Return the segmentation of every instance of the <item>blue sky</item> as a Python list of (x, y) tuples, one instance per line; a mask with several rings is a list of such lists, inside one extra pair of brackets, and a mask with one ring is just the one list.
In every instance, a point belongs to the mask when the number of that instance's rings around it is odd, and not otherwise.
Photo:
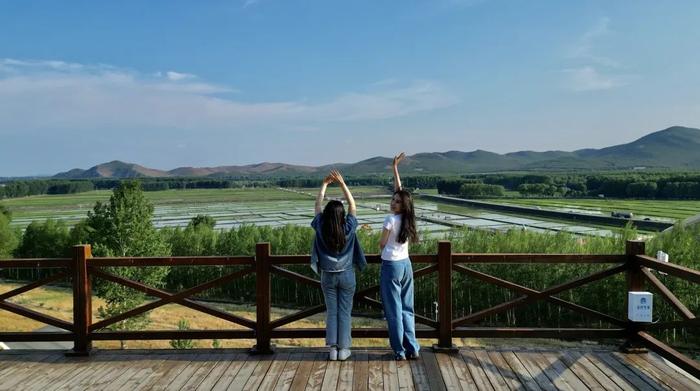
[(190, 166), (238, 165), (267, 161), (314, 165), (354, 161), (403, 150), (408, 153), (483, 149), (501, 153), (519, 150), (571, 150), (623, 143), (672, 125), (700, 126), (700, 1), (502, 1), (492, 0), (354, 1), (236, 0), (220, 1), (0, 1), (0, 176), (50, 174), (76, 167), (83, 168), (116, 159), (162, 169)]

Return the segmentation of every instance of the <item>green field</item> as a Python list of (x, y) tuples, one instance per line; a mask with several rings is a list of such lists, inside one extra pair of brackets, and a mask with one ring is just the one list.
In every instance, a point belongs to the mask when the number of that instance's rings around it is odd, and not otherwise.
[[(92, 210), (96, 202), (108, 200), (112, 192), (108, 190), (101, 190), (83, 193), (62, 195), (42, 195), (11, 199), (0, 201), (0, 205), (4, 205), (11, 211), (13, 220), (31, 219), (64, 218), (71, 220), (72, 216), (81, 215), (86, 216), (88, 210)], [(309, 200), (308, 196), (273, 188), (248, 188), (246, 189), (197, 189), (145, 192), (146, 197), (156, 206), (175, 206), (235, 202), (298, 200)]]
[(696, 200), (683, 201), (673, 200), (632, 200), (610, 199), (519, 199), (489, 200), (493, 202), (535, 207), (552, 210), (591, 214), (598, 214), (608, 216), (614, 211), (632, 212), (636, 218), (644, 218), (648, 217), (654, 220), (660, 220), (673, 222), (700, 214), (700, 201)]

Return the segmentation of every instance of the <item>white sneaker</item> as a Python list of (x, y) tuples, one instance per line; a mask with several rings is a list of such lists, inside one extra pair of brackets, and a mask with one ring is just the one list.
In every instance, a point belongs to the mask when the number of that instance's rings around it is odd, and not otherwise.
[(338, 351), (336, 347), (334, 346), (329, 349), (329, 360), (332, 361), (337, 361), (338, 357)]
[(343, 348), (344, 349), (340, 349), (338, 353), (338, 360), (343, 361), (344, 361), (349, 358), (351, 354), (351, 351), (352, 350)]

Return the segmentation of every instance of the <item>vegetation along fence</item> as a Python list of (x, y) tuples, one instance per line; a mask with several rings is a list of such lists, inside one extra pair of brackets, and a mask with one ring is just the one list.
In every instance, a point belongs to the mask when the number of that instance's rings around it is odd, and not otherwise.
[[(0, 260), (0, 269), (17, 268), (56, 269), (54, 274), (10, 291), (0, 294), (0, 309), (63, 329), (59, 332), (0, 332), (0, 341), (75, 341), (72, 354), (88, 355), (93, 341), (104, 340), (240, 339), (256, 339), (255, 352), (271, 353), (271, 338), (324, 338), (325, 330), (321, 328), (296, 328), (284, 327), (293, 322), (324, 311), (326, 306), (320, 304), (277, 319), (271, 320), (271, 283), (273, 275), (321, 289), (318, 280), (291, 270), (289, 266), (309, 263), (309, 255), (271, 255), (270, 243), (257, 243), (255, 256), (222, 257), (218, 256), (196, 257), (92, 258), (90, 245), (74, 246), (72, 259), (20, 259)], [(503, 338), (624, 339), (623, 349), (630, 351), (643, 348), (651, 349), (695, 376), (700, 378), (700, 364), (659, 340), (652, 335), (670, 329), (700, 330), (700, 320), (661, 281), (652, 271), (683, 279), (694, 287), (700, 286), (700, 271), (660, 261), (644, 255), (645, 242), (627, 241), (625, 254), (506, 254), (452, 253), (450, 241), (439, 241), (437, 254), (412, 255), (412, 263), (424, 265), (416, 268), (413, 276), (417, 279), (437, 273), (437, 301), (439, 310), (436, 320), (416, 313), (416, 322), (422, 325), (417, 331), (417, 337), (437, 339), (435, 348), (452, 349), (452, 338), (473, 337)], [(627, 306), (621, 301), (617, 317), (564, 299), (561, 293), (617, 275), (625, 275), (626, 291), (639, 291), (651, 288), (672, 307), (680, 319), (646, 323), (635, 323), (618, 317)], [(131, 331), (109, 330), (110, 326), (170, 303), (176, 303), (241, 326), (244, 329), (199, 330), (147, 330)], [(488, 327), (478, 325), (487, 318), (517, 308), (544, 301), (605, 323), (608, 327)], [(193, 287), (174, 293), (146, 285), (111, 272), (113, 267), (189, 267), (196, 266), (230, 267), (229, 272)], [(537, 290), (487, 273), (474, 266), (485, 264), (516, 265), (545, 265), (558, 264), (589, 271), (584, 266), (595, 264), (601, 269), (541, 290)], [(255, 278), (256, 320), (250, 320), (193, 300), (193, 296), (206, 290), (220, 286), (249, 275)], [(14, 304), (8, 299), (44, 285), (66, 279), (70, 279), (73, 290), (73, 323)], [(134, 289), (157, 299), (119, 314), (92, 323), (92, 283), (95, 278), (102, 279)], [(480, 283), (490, 284), (515, 293), (510, 300), (475, 311), (453, 308), (453, 294), (466, 288), (452, 285), (457, 274), (465, 275)], [(381, 310), (381, 302), (375, 299), (379, 286), (374, 285), (357, 290), (354, 302)], [(353, 328), (352, 335), (360, 338), (388, 338), (387, 330), (376, 328)], [(368, 262), (373, 265), (381, 262), (378, 255), (368, 255)]]

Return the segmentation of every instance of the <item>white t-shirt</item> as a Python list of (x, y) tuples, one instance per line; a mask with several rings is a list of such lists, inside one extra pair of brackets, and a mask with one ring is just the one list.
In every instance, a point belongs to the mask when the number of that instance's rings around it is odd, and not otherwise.
[(408, 240), (404, 243), (397, 243), (398, 235), (401, 228), (401, 214), (393, 214), (386, 217), (383, 224), (383, 228), (390, 231), (389, 237), (387, 242), (381, 253), (381, 259), (388, 260), (396, 261), (405, 259), (409, 257), (408, 252)]

